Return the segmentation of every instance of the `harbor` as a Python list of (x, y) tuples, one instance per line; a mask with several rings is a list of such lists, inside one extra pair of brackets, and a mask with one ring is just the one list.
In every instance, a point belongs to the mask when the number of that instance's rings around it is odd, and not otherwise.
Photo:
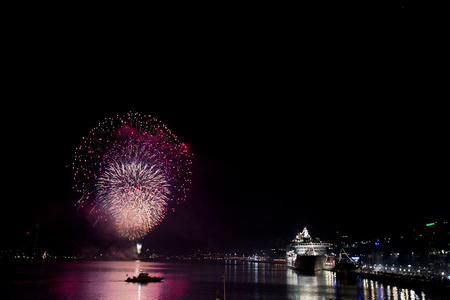
[(361, 268), (360, 277), (363, 278), (373, 280), (383, 284), (400, 287), (419, 290), (440, 292), (444, 295), (450, 296), (450, 277), (449, 273), (442, 270), (430, 270), (427, 268), (415, 269), (410, 266), (392, 266), (370, 265), (366, 265)]

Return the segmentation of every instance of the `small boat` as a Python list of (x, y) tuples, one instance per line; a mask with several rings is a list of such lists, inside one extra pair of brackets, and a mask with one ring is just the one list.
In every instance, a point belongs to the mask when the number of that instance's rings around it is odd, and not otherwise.
[(161, 277), (153, 277), (148, 275), (150, 274), (142, 272), (137, 276), (138, 277), (134, 276), (131, 278), (129, 277), (124, 281), (129, 282), (137, 282), (141, 283), (154, 282), (159, 282), (163, 280), (165, 278)]

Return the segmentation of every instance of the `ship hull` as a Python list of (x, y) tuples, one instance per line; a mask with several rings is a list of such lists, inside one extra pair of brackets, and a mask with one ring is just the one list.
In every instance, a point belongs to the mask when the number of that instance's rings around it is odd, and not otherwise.
[(350, 263), (338, 263), (340, 264), (336, 264), (335, 270), (336, 272), (336, 276), (339, 277), (355, 277), (359, 276), (360, 270), (356, 264)]
[(324, 266), (325, 262), (326, 256), (319, 255), (313, 256), (305, 255), (301, 255), (303, 256), (297, 256), (297, 257), (293, 266), (290, 266), (297, 270), (304, 271), (315, 271), (322, 270)]

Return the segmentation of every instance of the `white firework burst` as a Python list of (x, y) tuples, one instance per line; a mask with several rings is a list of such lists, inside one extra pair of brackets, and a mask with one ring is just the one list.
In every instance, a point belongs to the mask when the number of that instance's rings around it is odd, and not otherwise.
[(142, 237), (158, 225), (164, 217), (166, 212), (170, 193), (169, 189), (170, 185), (163, 171), (149, 161), (133, 161), (113, 160), (101, 175), (96, 184), (96, 188), (98, 192), (97, 198), (100, 205), (109, 211), (121, 235), (130, 239), (134, 239)]

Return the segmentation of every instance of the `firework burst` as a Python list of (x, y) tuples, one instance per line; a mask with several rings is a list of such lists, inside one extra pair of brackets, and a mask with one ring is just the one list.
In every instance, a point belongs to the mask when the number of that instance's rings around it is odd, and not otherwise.
[(125, 116), (106, 119), (89, 132), (89, 137), (84, 137), (82, 145), (77, 148), (74, 161), (72, 166), (74, 171), (75, 189), (82, 194), (76, 205), (81, 209), (88, 209), (89, 213), (97, 216), (96, 222), (103, 219), (112, 219), (119, 233), (123, 236), (131, 240), (143, 237), (160, 223), (165, 216), (170, 202), (184, 200), (190, 183), (189, 175), (191, 174), (189, 167), (192, 162), (190, 152), (184, 143), (180, 143), (167, 127), (151, 116), (142, 116), (136, 113), (129, 113)]

